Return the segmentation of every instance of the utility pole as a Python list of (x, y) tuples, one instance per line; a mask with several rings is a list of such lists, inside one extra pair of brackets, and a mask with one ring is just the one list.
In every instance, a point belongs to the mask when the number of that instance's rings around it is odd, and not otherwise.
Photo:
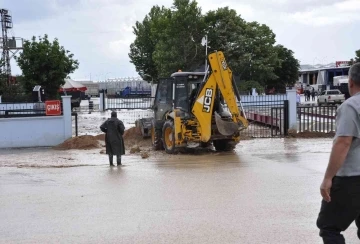
[(207, 71), (207, 67), (208, 63), (207, 65), (208, 59), (208, 38), (207, 34), (203, 37), (202, 41), (202, 45), (205, 45), (205, 72)]
[[(7, 9), (0, 9), (0, 18), (2, 33), (0, 44), (0, 48), (2, 49), (2, 55), (0, 67), (2, 72), (5, 76), (7, 81), (7, 85), (10, 85), (11, 81), (11, 66), (10, 62), (11, 58), (15, 56), (17, 52), (23, 49), (23, 40), (22, 38), (18, 38), (12, 37), (13, 38), (8, 38), (8, 31), (13, 28), (12, 17)], [(17, 42), (17, 41), (22, 43), (18, 47)], [(11, 52), (11, 57), (10, 55)]]

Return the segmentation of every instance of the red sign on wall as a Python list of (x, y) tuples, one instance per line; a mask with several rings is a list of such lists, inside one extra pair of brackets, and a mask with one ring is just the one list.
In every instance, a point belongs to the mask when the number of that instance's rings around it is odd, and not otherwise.
[(349, 66), (349, 61), (336, 61), (336, 67), (347, 66)]
[(48, 100), (50, 101), (45, 101), (46, 113), (47, 116), (56, 116), (61, 115), (61, 104), (59, 100)]

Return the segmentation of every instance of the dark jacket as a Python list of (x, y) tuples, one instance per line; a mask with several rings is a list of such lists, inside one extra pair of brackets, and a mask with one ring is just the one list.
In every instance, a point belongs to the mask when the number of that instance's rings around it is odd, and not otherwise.
[(106, 147), (106, 154), (117, 155), (124, 155), (125, 153), (125, 148), (123, 138), (122, 136), (124, 133), (125, 128), (123, 122), (117, 118), (113, 117), (104, 122), (100, 127), (101, 131), (105, 133), (106, 133), (105, 139)]

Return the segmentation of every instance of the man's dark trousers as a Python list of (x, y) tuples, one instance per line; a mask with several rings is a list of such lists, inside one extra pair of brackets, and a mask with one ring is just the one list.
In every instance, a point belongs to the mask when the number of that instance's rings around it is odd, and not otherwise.
[[(351, 177), (334, 177), (332, 183), (332, 187), (330, 191), (331, 202), (328, 203), (322, 200), (321, 209), (317, 221), (317, 225), (320, 230), (320, 236), (323, 238), (324, 244), (345, 244), (345, 240), (343, 236), (340, 232), (345, 231), (355, 219), (356, 224), (359, 229), (360, 225), (360, 176), (353, 176)], [(357, 235), (360, 240), (360, 232), (358, 230)]]
[[(115, 156), (111, 154), (107, 155), (109, 156), (109, 159), (110, 165), (113, 165), (113, 156)], [(117, 159), (117, 165), (121, 165), (121, 155), (116, 155)]]

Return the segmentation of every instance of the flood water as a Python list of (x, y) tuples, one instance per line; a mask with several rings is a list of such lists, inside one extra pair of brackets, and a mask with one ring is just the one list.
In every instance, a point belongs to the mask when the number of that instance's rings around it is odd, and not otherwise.
[[(109, 168), (106, 155), (99, 154), (100, 149), (85, 151), (56, 151), (49, 149), (0, 150), (0, 157), (0, 229), (1, 243), (275, 243), (322, 243), (315, 223), (320, 206), (321, 198), (319, 188), (328, 160), (332, 139), (258, 139), (240, 142), (235, 152), (223, 153), (212, 152), (208, 153), (203, 152), (168, 155), (161, 152), (150, 152), (149, 159), (143, 159), (138, 155), (126, 155), (123, 159), (124, 166)], [(346, 233), (347, 243), (358, 243), (356, 236), (356, 229), (353, 224)]]

